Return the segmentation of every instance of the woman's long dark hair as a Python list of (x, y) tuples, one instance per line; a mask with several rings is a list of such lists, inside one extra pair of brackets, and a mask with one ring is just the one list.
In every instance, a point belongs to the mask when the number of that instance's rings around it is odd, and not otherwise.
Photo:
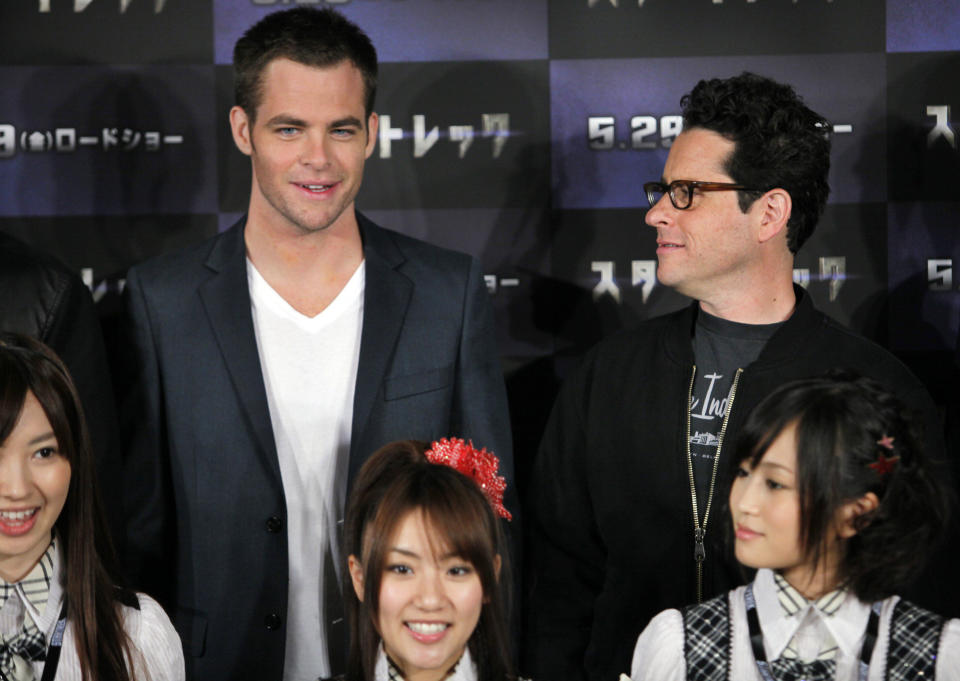
[(732, 462), (755, 468), (771, 444), (785, 428), (794, 424), (797, 455), (797, 485), (800, 508), (800, 542), (807, 558), (819, 564), (834, 530), (837, 511), (847, 503), (872, 492), (878, 497), (878, 507), (855, 518), (856, 535), (845, 540), (837, 575), (861, 601), (871, 602), (888, 597), (905, 588), (916, 576), (944, 528), (949, 510), (949, 494), (927, 459), (910, 414), (901, 401), (876, 381), (847, 372), (832, 372), (824, 376), (792, 382), (774, 391), (753, 410), (742, 430)]
[(82, 408), (73, 383), (64, 365), (52, 351), (40, 342), (18, 334), (0, 333), (0, 442), (6, 441), (17, 422), (29, 391), (35, 396), (52, 427), (60, 453), (70, 463), (71, 475), (66, 502), (54, 525), (64, 555), (65, 593), (68, 604), (67, 618), (71, 623), (84, 681), (133, 681), (131, 643), (123, 627), (115, 583), (105, 564), (114, 565), (113, 549), (97, 492), (92, 453)]
[[(347, 668), (347, 681), (372, 681), (381, 637), (376, 627), (379, 611), (380, 586), (387, 559), (389, 541), (403, 519), (411, 512), (421, 511), (435, 540), (435, 548), (454, 553), (472, 564), (480, 579), (484, 600), (479, 620), (467, 644), (477, 668), (479, 681), (502, 681), (513, 674), (507, 634), (507, 598), (510, 582), (506, 547), (499, 522), (488, 501), (474, 481), (446, 466), (429, 463), (424, 455), (428, 443), (415, 441), (401, 441), (386, 445), (375, 453), (360, 470), (347, 506), (344, 556), (355, 556), (362, 564), (364, 599), (359, 601), (345, 566), (343, 588), (351, 637)], [(498, 555), (502, 560), (498, 579), (496, 564)]]

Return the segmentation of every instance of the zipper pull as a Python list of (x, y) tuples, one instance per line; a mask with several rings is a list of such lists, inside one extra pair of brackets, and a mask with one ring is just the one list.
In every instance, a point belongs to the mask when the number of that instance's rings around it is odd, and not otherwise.
[(704, 532), (703, 528), (695, 528), (695, 559), (697, 563), (703, 563), (705, 559)]

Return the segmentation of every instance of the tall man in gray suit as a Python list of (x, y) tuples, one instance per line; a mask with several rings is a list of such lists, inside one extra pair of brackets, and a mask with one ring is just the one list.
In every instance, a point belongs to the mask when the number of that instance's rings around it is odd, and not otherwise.
[(477, 261), (380, 228), (353, 209), (365, 163), (376, 145), (378, 119), (373, 110), (377, 75), (377, 55), (366, 34), (335, 11), (299, 8), (268, 15), (246, 32), (235, 47), (236, 103), (229, 115), (235, 144), (251, 159), (252, 185), (248, 214), (228, 231), (188, 250), (134, 267), (128, 275), (127, 296), (132, 365), (127, 367), (130, 391), (123, 403), (127, 446), (127, 567), (138, 586), (155, 592), (170, 610), (183, 642), (189, 678), (211, 681), (244, 679), (311, 680), (342, 671), (342, 622), (336, 616), (339, 525), (350, 478), (373, 450), (393, 439), (461, 436), (495, 451), (510, 483), (513, 469), (505, 394), (486, 292)]

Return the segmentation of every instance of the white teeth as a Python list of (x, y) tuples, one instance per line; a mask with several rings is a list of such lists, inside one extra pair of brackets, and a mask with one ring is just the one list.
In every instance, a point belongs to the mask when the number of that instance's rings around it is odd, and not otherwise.
[(433, 623), (411, 622), (407, 622), (407, 626), (414, 632), (427, 635), (439, 633), (445, 630), (448, 625), (444, 623)]
[(331, 185), (303, 185), (312, 191), (320, 191), (328, 189)]
[(32, 509), (30, 510), (18, 511), (14, 512), (8, 511), (0, 511), (0, 518), (7, 520), (16, 522), (25, 520), (36, 513), (37, 509)]

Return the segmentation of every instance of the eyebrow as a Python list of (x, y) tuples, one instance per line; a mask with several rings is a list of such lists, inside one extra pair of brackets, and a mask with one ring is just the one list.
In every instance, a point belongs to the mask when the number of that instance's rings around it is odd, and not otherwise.
[(361, 128), (363, 127), (363, 122), (359, 119), (353, 116), (351, 116), (334, 121), (330, 124), (329, 128), (336, 128), (349, 127), (351, 126)]
[[(269, 127), (279, 126), (308, 127), (307, 121), (288, 114), (278, 114), (267, 121), (265, 125)], [(327, 126), (331, 129), (347, 127), (352, 127), (363, 128), (363, 122), (358, 118), (354, 116), (349, 116), (332, 122)]]
[(51, 430), (50, 432), (43, 434), (37, 436), (28, 442), (28, 446), (33, 446), (51, 439), (56, 440), (55, 435)]
[(757, 465), (757, 468), (765, 467), (768, 468), (774, 468), (779, 469), (792, 474), (794, 473), (793, 469), (778, 463), (762, 461)]
[(278, 114), (267, 121), (266, 126), (287, 125), (299, 127), (306, 127), (306, 121), (288, 114)]
[[(388, 552), (395, 552), (412, 558), (421, 559), (421, 556), (417, 553), (411, 550), (399, 547), (391, 547)], [(464, 559), (457, 552), (450, 552), (439, 557), (439, 562), (440, 562), (456, 558)]]

